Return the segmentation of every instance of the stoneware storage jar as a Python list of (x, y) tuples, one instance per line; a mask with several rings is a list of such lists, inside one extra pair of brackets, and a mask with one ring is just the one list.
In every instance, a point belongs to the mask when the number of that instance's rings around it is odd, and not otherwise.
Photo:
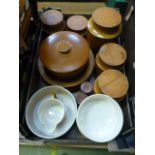
[(60, 31), (64, 30), (65, 26), (64, 17), (63, 18), (63, 13), (57, 10), (47, 9), (49, 10), (43, 10), (43, 12), (42, 12), (40, 17), (42, 25), (43, 30), (47, 35), (48, 33), (48, 35), (58, 31)]
[(97, 94), (104, 94), (110, 96), (118, 101), (121, 101), (124, 97), (126, 94), (128, 90), (129, 85), (127, 77), (121, 72), (117, 70), (111, 69), (109, 69), (105, 71), (100, 74), (96, 80), (94, 84), (94, 92)]
[(102, 45), (98, 53), (97, 53), (95, 61), (97, 74), (99, 74), (104, 71), (108, 69), (121, 69), (121, 68), (125, 62), (127, 57), (127, 55), (126, 51), (121, 45), (111, 42), (109, 43), (105, 43), (107, 44)]
[(87, 29), (87, 27), (88, 21), (86, 17), (79, 15), (74, 15), (72, 16), (71, 16), (68, 18), (66, 23), (68, 30), (75, 32), (83, 36), (86, 35)]
[(89, 19), (88, 24), (88, 30), (87, 37), (86, 37), (89, 43), (91, 48), (99, 49), (102, 44), (107, 42), (112, 41), (117, 37), (119, 36), (122, 30), (122, 23), (121, 25), (122, 19), (121, 14), (115, 9), (114, 8), (106, 7), (103, 7), (96, 9), (93, 13), (91, 18)]

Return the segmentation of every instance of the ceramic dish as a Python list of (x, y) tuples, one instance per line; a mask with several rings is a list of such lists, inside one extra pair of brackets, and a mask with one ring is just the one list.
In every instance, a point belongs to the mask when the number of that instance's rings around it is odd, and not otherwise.
[(44, 31), (49, 34), (59, 31), (64, 29), (65, 25), (63, 14), (63, 13), (57, 10), (47, 9), (49, 10), (43, 10), (40, 17), (42, 25), (43, 31)]
[(121, 109), (117, 102), (115, 100), (108, 96), (100, 94), (96, 94), (96, 95), (89, 96), (89, 97), (83, 100), (79, 107), (76, 119), (77, 125), (80, 131), (84, 136), (93, 141), (102, 143), (110, 141), (117, 137), (120, 132), (123, 126), (123, 114)]
[[(77, 109), (77, 105), (74, 97), (69, 91), (64, 88), (60, 86), (52, 85), (54, 86), (48, 86), (41, 89), (36, 92), (30, 99), (27, 105), (26, 110), (26, 121), (28, 126), (32, 133), (41, 138), (49, 139), (53, 139), (59, 137), (63, 135), (70, 129), (74, 122), (76, 117)], [(65, 115), (62, 121), (58, 124), (56, 128), (52, 133), (48, 132), (45, 130), (43, 125), (40, 121), (38, 117), (38, 110), (41, 103), (50, 98), (51, 98), (51, 94), (56, 94), (56, 99), (61, 101), (63, 103), (65, 112)]]
[(60, 80), (54, 77), (47, 74), (46, 70), (45, 70), (43, 65), (41, 61), (40, 60), (39, 58), (38, 60), (38, 64), (37, 62), (39, 72), (44, 81), (45, 81), (50, 84), (53, 84), (60, 85), (66, 88), (72, 88), (76, 87), (82, 83), (83, 82), (87, 80), (92, 73), (94, 68), (94, 57), (92, 51), (90, 51), (89, 56), (89, 58), (86, 70), (80, 75), (79, 76), (75, 78), (70, 80), (71, 81)]
[(83, 37), (78, 34), (74, 32), (68, 31), (60, 31), (49, 36), (45, 39), (44, 39), (40, 45), (39, 52), (39, 57), (42, 62), (44, 66), (52, 76), (54, 76), (59, 79), (70, 79), (78, 76), (86, 67), (89, 57), (89, 46), (87, 42)]
[(88, 29), (91, 34), (96, 37), (103, 39), (111, 39), (115, 38), (121, 34), (122, 30), (122, 24), (119, 25), (118, 30), (113, 33), (109, 33), (105, 31), (102, 30), (104, 29), (102, 29), (93, 22), (92, 18), (90, 18), (88, 22)]

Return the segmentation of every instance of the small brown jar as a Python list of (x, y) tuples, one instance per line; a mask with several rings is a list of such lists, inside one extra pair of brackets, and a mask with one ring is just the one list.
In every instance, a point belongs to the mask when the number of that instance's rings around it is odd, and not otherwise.
[(75, 32), (83, 36), (85, 36), (87, 31), (87, 27), (88, 21), (86, 17), (79, 15), (74, 15), (68, 18), (66, 23), (68, 30)]
[(117, 100), (117, 101), (121, 101), (123, 99), (126, 94), (128, 90), (129, 85), (127, 77), (121, 72), (117, 70), (112, 69), (108, 69), (110, 70), (107, 70), (101, 73), (96, 80), (94, 84), (94, 91), (97, 95), (99, 92), (99, 94), (103, 94), (108, 95)]
[(91, 48), (95, 49), (99, 49), (102, 44), (109, 42), (114, 41), (115, 38), (119, 36), (122, 30), (122, 23), (121, 25), (122, 18), (120, 13), (113, 8), (107, 7), (102, 7), (97, 9), (96, 9), (93, 13), (91, 18), (89, 19), (88, 24), (88, 30), (87, 37), (86, 37), (89, 43)]
[(44, 11), (43, 11), (40, 18), (41, 20), (43, 31), (48, 34), (51, 34), (55, 32), (64, 30), (65, 26), (64, 18), (62, 12), (55, 10), (46, 10)]
[(125, 62), (127, 58), (127, 53), (125, 49), (120, 45), (112, 42), (108, 43), (107, 43), (103, 45), (102, 45), (97, 55), (96, 56), (95, 62), (96, 70), (97, 74), (99, 74), (104, 71), (108, 69), (121, 69), (121, 68)]

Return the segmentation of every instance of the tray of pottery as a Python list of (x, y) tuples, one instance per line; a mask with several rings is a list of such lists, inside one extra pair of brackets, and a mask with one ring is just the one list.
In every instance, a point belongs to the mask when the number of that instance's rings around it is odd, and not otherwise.
[[(40, 34), (38, 39), (36, 51), (35, 56), (33, 61), (32, 70), (24, 107), (24, 111), (20, 120), (20, 129), (25, 138), (22, 142), (29, 140), (35, 142), (39, 141), (45, 144), (54, 144), (77, 145), (90, 145), (96, 147), (103, 144), (104, 145), (113, 138), (103, 141), (99, 137), (95, 137), (95, 132), (101, 132), (96, 130), (94, 126), (98, 123), (102, 123), (102, 119), (94, 121), (98, 117), (98, 113), (108, 113), (109, 107), (108, 106), (112, 106), (112, 102), (116, 102), (121, 110), (122, 114), (119, 119), (119, 120), (123, 119), (122, 124), (120, 131), (116, 131), (117, 136), (115, 134), (115, 138), (121, 135), (124, 132), (132, 127), (132, 119), (130, 114), (129, 99), (127, 89), (125, 93), (126, 86), (126, 82), (123, 75), (126, 75), (125, 68), (125, 62), (127, 56), (120, 58), (117, 57), (116, 61), (111, 60), (106, 54), (106, 49), (110, 49), (114, 48), (117, 52), (120, 48), (118, 45), (122, 46), (121, 37), (120, 35), (110, 44), (105, 43), (103, 48), (97, 44), (95, 46), (100, 48), (91, 48), (87, 42), (87, 39), (84, 32), (85, 30), (77, 31), (85, 24), (86, 20), (81, 18), (77, 16), (71, 18), (68, 22), (68, 28), (62, 31), (58, 31), (49, 36), (46, 30), (45, 32), (46, 27), (49, 32), (51, 30), (45, 26), (41, 26)], [(94, 129), (92, 136), (89, 137), (89, 134), (91, 135), (92, 130), (88, 133), (88, 137), (86, 132), (89, 132), (89, 128), (85, 131), (85, 129), (79, 129), (80, 124), (80, 120), (75, 120), (75, 118), (69, 129), (65, 132), (59, 136), (54, 136), (51, 138), (44, 136), (45, 135), (37, 136), (40, 134), (32, 131), (33, 125), (27, 122), (32, 118), (29, 118), (31, 114), (28, 112), (35, 107), (30, 105), (33, 99), (32, 99), (38, 91), (48, 86), (53, 86), (53, 90), (57, 86), (62, 88), (74, 96), (76, 106), (79, 111), (79, 115), (83, 115), (81, 103), (83, 103), (86, 99), (88, 103), (94, 102), (100, 102), (101, 98), (95, 98), (97, 94), (101, 94), (112, 93), (110, 99), (112, 99), (109, 104), (104, 111), (104, 106), (100, 108), (98, 107), (94, 107), (95, 103), (92, 103), (92, 107), (91, 110), (96, 109), (96, 113), (92, 116), (87, 109), (85, 115), (89, 112), (89, 116), (94, 124), (92, 128)], [(106, 81), (112, 77), (115, 76), (114, 81), (119, 77), (118, 84), (117, 82), (112, 86)], [(115, 88), (117, 85), (121, 85), (123, 93)], [(55, 96), (56, 99), (59, 98), (59, 94), (53, 93), (51, 91), (51, 96)], [(97, 11), (94, 17), (100, 25), (100, 21), (97, 17), (98, 13)], [(72, 116), (69, 116), (69, 111), (68, 110), (66, 116), (70, 120)], [(45, 109), (51, 103), (47, 103), (45, 107), (41, 106), (39, 107)], [(78, 26), (77, 20), (84, 23)], [(68, 65), (73, 66), (73, 68), (63, 67)], [(105, 82), (109, 89), (104, 89)], [(93, 36), (93, 39), (98, 39), (97, 36)], [(76, 110), (76, 119), (77, 119), (78, 115)], [(114, 87), (115, 91), (111, 90), (112, 87)], [(91, 96), (93, 96), (92, 99), (87, 99)], [(64, 26), (62, 22), (59, 26)], [(57, 130), (58, 127), (55, 128), (51, 130)], [(65, 56), (67, 56), (68, 63), (66, 60)], [(102, 64), (101, 60), (106, 62)], [(104, 117), (103, 122), (107, 120)], [(106, 114), (105, 117), (109, 116), (109, 114)], [(53, 55), (49, 52), (53, 51)], [(85, 128), (85, 124), (83, 124), (83, 128)], [(98, 61), (97, 54), (100, 60)], [(88, 108), (89, 110), (89, 104), (87, 104)], [(118, 66), (116, 65), (121, 61)], [(79, 106), (81, 110), (81, 114), (79, 108)], [(121, 125), (121, 122), (117, 123)], [(100, 133), (102, 138), (102, 132)], [(74, 27), (75, 23), (77, 26)], [(113, 53), (110, 51), (112, 56)], [(124, 63), (123, 65), (120, 65), (122, 63)], [(102, 24), (107, 24), (105, 23), (101, 23)], [(80, 32), (76, 33), (75, 31)], [(84, 18), (88, 18), (88, 16)], [(83, 109), (85, 108), (83, 105)], [(103, 111), (101, 110), (103, 107)], [(89, 126), (91, 129), (91, 125)]]

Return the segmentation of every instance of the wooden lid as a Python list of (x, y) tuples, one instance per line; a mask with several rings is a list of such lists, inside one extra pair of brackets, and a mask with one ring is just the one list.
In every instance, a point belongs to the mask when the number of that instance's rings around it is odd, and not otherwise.
[(102, 7), (97, 9), (93, 12), (92, 17), (92, 18), (95, 23), (96, 24), (102, 27), (107, 28), (112, 28), (117, 26), (121, 24), (122, 18), (120, 13), (113, 8), (107, 7)]
[(43, 64), (47, 69), (56, 73), (68, 73), (79, 69), (84, 66), (87, 62), (89, 57), (89, 46), (87, 42), (84, 38), (77, 34), (73, 32), (67, 31), (62, 31), (53, 34), (49, 36), (41, 43), (40, 50), (40, 58)]
[(98, 38), (105, 39), (113, 39), (117, 37), (121, 34), (122, 30), (122, 25), (121, 23), (118, 27), (118, 30), (116, 32), (110, 33), (106, 31), (104, 31), (101, 27), (97, 25), (93, 22), (92, 18), (90, 18), (88, 22), (88, 31), (94, 36)]
[(118, 66), (123, 64), (126, 60), (127, 56), (126, 51), (123, 47), (118, 44), (114, 43), (108, 43), (104, 44), (100, 49), (99, 52), (99, 56), (102, 61), (106, 64), (112, 66)]
[(67, 27), (74, 31), (81, 31), (87, 28), (88, 21), (84, 16), (78, 15), (74, 15), (70, 17), (69, 17), (67, 21)]
[(99, 88), (102, 92), (103, 93), (110, 96), (114, 98), (118, 98), (123, 97), (127, 92), (129, 83), (128, 85), (128, 82), (127, 78), (124, 74), (117, 70), (115, 70), (109, 69), (111, 70), (107, 70), (100, 74), (100, 76), (98, 78), (98, 84)]
[(41, 15), (41, 19), (42, 23), (44, 23), (46, 25), (53, 26), (58, 24), (62, 22), (63, 20), (63, 15), (60, 11), (54, 10), (48, 10), (42, 13), (44, 14)]

